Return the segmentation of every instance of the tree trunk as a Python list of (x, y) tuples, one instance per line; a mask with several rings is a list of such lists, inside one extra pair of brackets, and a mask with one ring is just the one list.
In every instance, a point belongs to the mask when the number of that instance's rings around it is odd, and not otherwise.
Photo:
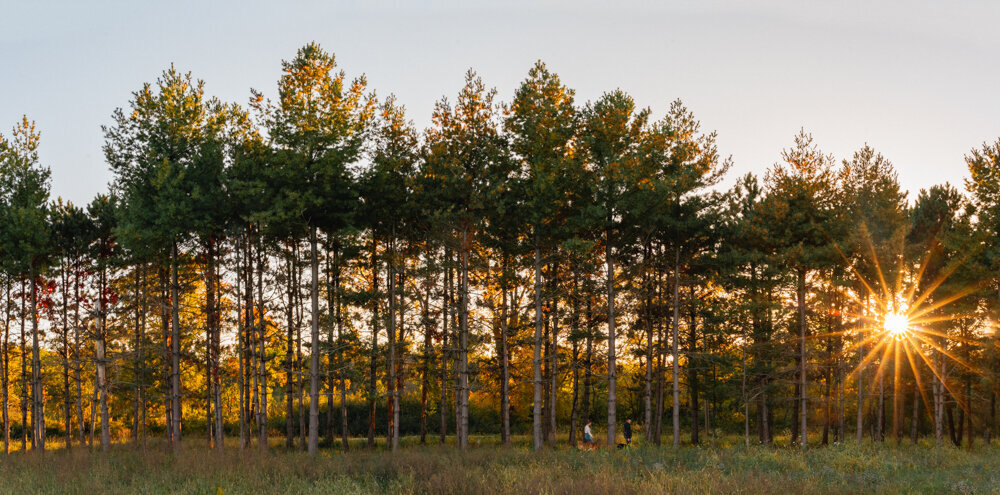
[(20, 333), (20, 356), (21, 378), (20, 406), (21, 418), (21, 451), (27, 451), (28, 435), (28, 407), (29, 401), (28, 392), (29, 388), (27, 374), (27, 360), (26, 334), (27, 302), (25, 282), (22, 278), (21, 285), (21, 290)]
[[(859, 445), (862, 441), (864, 427), (864, 419), (865, 385), (864, 381), (865, 373), (866, 350), (863, 342), (858, 344), (859, 364), (856, 381), (857, 391), (856, 433), (856, 441)], [(858, 327), (863, 328), (866, 320), (867, 312), (867, 295), (862, 308), (862, 317)], [(859, 338), (864, 339), (863, 333)]]
[(267, 357), (265, 352), (267, 340), (267, 321), (265, 313), (263, 282), (263, 274), (265, 267), (263, 240), (256, 238), (257, 244), (257, 328), (258, 334), (257, 338), (258, 354), (257, 364), (258, 368), (258, 385), (259, 389), (257, 393), (259, 402), (257, 413), (258, 435), (259, 448), (263, 451), (269, 450), (268, 437), (268, 398), (269, 394), (268, 383)]
[(800, 391), (801, 395), (800, 402), (800, 420), (801, 446), (804, 451), (808, 446), (807, 415), (808, 410), (807, 406), (806, 345), (806, 338), (807, 332), (805, 299), (806, 295), (806, 273), (805, 269), (798, 269), (797, 280), (797, 301), (800, 332), (799, 338), (800, 342), (801, 370), (800, 368)]
[(207, 444), (210, 449), (216, 447), (213, 443), (214, 438), (213, 431), (213, 401), (214, 397), (213, 388), (213, 359), (212, 354), (214, 350), (214, 329), (213, 320), (215, 296), (212, 278), (213, 239), (208, 239), (205, 252), (206, 264), (204, 276), (205, 292), (205, 331), (206, 335), (205, 362), (205, 381), (206, 385), (205, 404), (206, 436)]
[(501, 277), (501, 293), (502, 301), (501, 305), (499, 345), (499, 352), (501, 371), (501, 441), (503, 446), (510, 447), (510, 409), (509, 386), (508, 328), (508, 293), (506, 277), (507, 262), (505, 257)]
[(606, 232), (606, 258), (607, 270), (606, 281), (607, 285), (608, 331), (608, 405), (607, 446), (615, 446), (616, 438), (616, 423), (617, 401), (616, 389), (617, 383), (616, 356), (615, 309), (615, 297), (614, 286), (615, 270), (610, 228)]
[(44, 395), (42, 390), (38, 319), (37, 282), (33, 264), (30, 271), (31, 282), (32, 352), (32, 374), (33, 416), (32, 420), (34, 435), (34, 445), (43, 452), (45, 451), (45, 428), (44, 405)]
[(673, 313), (672, 336), (673, 406), (672, 404), (673, 436), (673, 446), (676, 450), (680, 445), (680, 418), (679, 411), (680, 407), (679, 388), (679, 276), (680, 248), (676, 246), (675, 250), (673, 290)]
[(935, 434), (935, 446), (940, 447), (943, 437), (944, 401), (944, 391), (943, 381), (945, 378), (945, 366), (939, 350), (935, 348), (934, 353), (934, 366), (938, 369), (933, 382), (934, 404)]
[(543, 386), (541, 369), (542, 359), (542, 332), (543, 326), (542, 295), (542, 270), (540, 240), (540, 236), (536, 233), (534, 256), (534, 279), (535, 327), (533, 343), (533, 448), (537, 451), (543, 446), (542, 427), (542, 390)]
[(110, 445), (110, 434), (107, 381), (106, 336), (107, 338), (105, 292), (106, 288), (106, 277), (104, 268), (101, 268), (99, 274), (99, 293), (97, 299), (98, 304), (97, 313), (97, 335), (95, 341), (95, 353), (97, 372), (96, 382), (99, 394), (101, 423), (101, 446), (103, 451), (107, 451)]
[(577, 447), (576, 432), (579, 422), (578, 414), (579, 384), (579, 303), (577, 289), (578, 291), (578, 273), (574, 264), (572, 285), (571, 290), (571, 327), (570, 331), (571, 341), (572, 396), (571, 415), (568, 442), (571, 447)]
[(172, 331), (171, 342), (171, 377), (172, 399), (172, 442), (175, 450), (179, 449), (181, 437), (181, 419), (182, 421), (180, 374), (180, 334), (179, 303), (178, 268), (178, 248), (174, 242), (172, 255), (171, 276)]
[(373, 301), (372, 320), (372, 330), (371, 351), (369, 367), (368, 400), (369, 420), (369, 426), (367, 440), (367, 444), (369, 448), (374, 448), (375, 444), (375, 420), (376, 408), (375, 397), (377, 390), (376, 374), (377, 358), (379, 318), (379, 305), (378, 296), (379, 280), (378, 275), (380, 268), (377, 259), (377, 242), (373, 237), (372, 244), (371, 260), (372, 278), (372, 294), (376, 295)]
[[(4, 455), (9, 454), (10, 448), (10, 428), (9, 405), (9, 367), (10, 363), (9, 348), (9, 335), (11, 315), (11, 283), (9, 279), (5, 279), (6, 294), (5, 301), (5, 312), (4, 329), (2, 345), (3, 358), (2, 367), (0, 371), (0, 384), (2, 384), (2, 390), (0, 393), (2, 396), (3, 409), (2, 413), (4, 441)], [(71, 434), (68, 430), (67, 435)], [(67, 401), (70, 399), (67, 395)]]
[(235, 297), (237, 321), (236, 352), (238, 365), (237, 386), (239, 390), (239, 447), (244, 450), (247, 446), (247, 410), (246, 405), (247, 401), (246, 384), (246, 336), (245, 332), (247, 328), (244, 324), (245, 318), (244, 293), (243, 286), (246, 274), (243, 264), (243, 239), (239, 237), (235, 248), (236, 258), (236, 274)]
[(691, 445), (699, 445), (699, 424), (698, 417), (700, 409), (699, 402), (700, 394), (698, 377), (697, 330), (695, 314), (694, 287), (690, 284), (689, 311), (688, 346), (688, 355), (687, 364), (691, 421)]
[(463, 450), (468, 447), (469, 395), (468, 368), (468, 321), (469, 285), (468, 281), (469, 271), (470, 234), (467, 228), (463, 232), (461, 259), (461, 268), (459, 322), (459, 360), (458, 364), (459, 380), (458, 392), (460, 397), (458, 401), (459, 405), (458, 438), (459, 448)]
[(593, 299), (589, 294), (586, 300), (586, 324), (587, 328), (586, 335), (586, 347), (584, 377), (584, 387), (582, 403), (582, 408), (584, 415), (583, 424), (592, 420), (591, 393), (593, 385), (593, 357), (594, 323), (592, 303)]
[(558, 309), (559, 301), (556, 295), (558, 288), (558, 265), (554, 263), (551, 265), (552, 275), (553, 295), (551, 301), (552, 310), (551, 311), (552, 323), (551, 328), (552, 342), (550, 355), (549, 374), (550, 381), (549, 388), (549, 392), (550, 396), (549, 401), (549, 427), (551, 442), (553, 446), (557, 443), (557, 403), (558, 381), (559, 364), (558, 355), (559, 314)]
[(388, 344), (387, 377), (386, 383), (389, 397), (387, 437), (390, 449), (395, 453), (398, 449), (398, 426), (395, 422), (395, 414), (398, 398), (398, 392), (396, 388), (396, 356), (395, 352), (396, 342), (396, 297), (395, 292), (396, 288), (395, 257), (395, 230), (393, 227), (389, 241), (389, 249), (387, 266), (388, 312), (389, 320), (387, 330)]
[(285, 373), (285, 400), (286, 404), (285, 419), (285, 428), (286, 432), (285, 445), (287, 449), (293, 449), (295, 436), (293, 417), (294, 411), (295, 356), (294, 352), (294, 329), (295, 325), (294, 318), (294, 263), (292, 250), (290, 248), (286, 262), (287, 272), (285, 283), (285, 288), (287, 300), (286, 313), (286, 333), (284, 369)]
[(450, 279), (451, 269), (448, 265), (451, 259), (449, 249), (444, 249), (444, 264), (442, 302), (442, 335), (441, 364), (439, 408), (440, 424), (439, 432), (441, 444), (445, 444), (447, 435), (448, 369), (448, 353), (449, 331), (450, 320), (449, 315), (451, 291), (451, 284)]
[[(170, 326), (171, 320), (170, 316), (172, 308), (170, 304), (170, 268), (166, 265), (160, 273), (161, 291), (160, 316), (162, 340), (164, 346), (163, 350), (164, 394), (163, 392), (165, 417), (164, 432), (168, 444), (173, 444), (172, 397), (170, 390), (172, 379), (171, 357), (172, 353)], [(82, 411), (80, 417), (82, 431), (84, 425)], [(78, 382), (78, 395), (82, 398)]]
[(348, 420), (347, 411), (346, 387), (344, 351), (343, 328), (342, 301), (340, 281), (341, 277), (341, 262), (339, 245), (336, 245), (334, 254), (335, 258), (334, 278), (335, 308), (335, 319), (337, 335), (338, 361), (340, 385), (341, 427), (341, 440), (342, 446), (345, 452), (349, 449), (349, 444)]
[(311, 336), (310, 359), (310, 391), (308, 445), (308, 454), (314, 458), (318, 452), (319, 418), (319, 357), (320, 353), (319, 342), (319, 306), (318, 302), (319, 290), (319, 273), (317, 231), (313, 226), (310, 241), (311, 267)]
[[(67, 450), (72, 449), (72, 428), (71, 393), (69, 377), (70, 359), (69, 325), (68, 310), (69, 282), (68, 269), (65, 265), (61, 271), (62, 285), (62, 324), (63, 392), (65, 445)], [(6, 426), (6, 398), (5, 396), (4, 409), (5, 421)], [(7, 363), (3, 362), (3, 372), (5, 376)], [(7, 303), (8, 309), (10, 301), (8, 287)], [(8, 323), (5, 319), (4, 325), (6, 334)], [(6, 381), (3, 386), (6, 392)]]
[[(644, 324), (646, 332), (646, 343), (644, 387), (644, 426), (645, 430), (644, 435), (647, 442), (652, 442), (653, 427), (652, 429), (653, 411), (652, 395), (653, 345), (652, 300), (650, 279), (648, 271), (648, 267), (644, 267), (643, 274), (643, 284), (645, 293), (644, 308)], [(648, 242), (644, 249), (644, 263), (650, 263), (650, 250)]]
[(427, 289), (422, 302), (422, 321), (424, 325), (424, 341), (422, 355), (421, 386), (420, 438), (420, 442), (422, 445), (426, 444), (427, 430), (427, 401), (430, 382), (430, 376), (433, 326), (430, 314), (430, 306), (431, 290), (432, 284), (430, 280), (430, 275), (428, 272), (426, 284)]

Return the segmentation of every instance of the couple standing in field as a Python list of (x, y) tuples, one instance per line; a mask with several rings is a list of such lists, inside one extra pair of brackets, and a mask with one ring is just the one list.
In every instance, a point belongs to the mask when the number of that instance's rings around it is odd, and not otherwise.
[[(627, 419), (624, 426), (623, 434), (626, 443), (622, 446), (629, 446), (632, 438), (632, 432), (631, 419)], [(588, 444), (595, 444), (592, 434), (591, 423), (589, 420), (585, 425), (583, 434), (584, 442)]]

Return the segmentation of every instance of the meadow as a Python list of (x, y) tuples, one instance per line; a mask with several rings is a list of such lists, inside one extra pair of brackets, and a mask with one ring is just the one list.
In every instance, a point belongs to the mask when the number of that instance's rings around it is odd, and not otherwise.
[(804, 453), (793, 447), (744, 447), (738, 437), (717, 440), (716, 447), (657, 447), (636, 445), (628, 449), (585, 452), (563, 446), (532, 453), (528, 446), (529, 438), (519, 438), (512, 448), (497, 447), (495, 436), (474, 437), (467, 453), (450, 446), (418, 445), (415, 438), (406, 438), (403, 447), (395, 454), (378, 447), (374, 450), (358, 448), (346, 452), (324, 449), (315, 460), (302, 452), (275, 447), (265, 454), (256, 449), (240, 450), (229, 445), (221, 452), (212, 452), (192, 438), (175, 454), (160, 442), (150, 442), (145, 449), (129, 445), (116, 445), (107, 453), (91, 452), (84, 448), (28, 453), (13, 452), (0, 463), (0, 493), (114, 494), (118, 493), (269, 494), (328, 493), (335, 494), (414, 493), (456, 494), (473, 493), (561, 494), (636, 493), (716, 494), (725, 493), (869, 493), (892, 494), (927, 493), (1000, 493), (1000, 448), (982, 445), (970, 451), (924, 443), (917, 445), (853, 443), (815, 447)]

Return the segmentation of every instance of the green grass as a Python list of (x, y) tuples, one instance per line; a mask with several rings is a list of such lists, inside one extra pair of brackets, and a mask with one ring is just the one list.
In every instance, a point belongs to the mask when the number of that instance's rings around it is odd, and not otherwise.
[(43, 454), (14, 452), (0, 462), (0, 493), (75, 493), (91, 495), (114, 493), (291, 494), (300, 493), (364, 494), (369, 493), (542, 493), (584, 495), (592, 493), (676, 493), (680, 494), (765, 493), (780, 495), (799, 493), (1000, 493), (1000, 448), (981, 446), (970, 452), (949, 447), (852, 444), (813, 447), (805, 454), (794, 448), (743, 448), (738, 438), (721, 438), (718, 448), (688, 447), (678, 449), (637, 446), (627, 450), (578, 451), (564, 447), (531, 452), (525, 438), (517, 438), (517, 446), (507, 449), (496, 447), (496, 437), (474, 437), (469, 451), (462, 453), (450, 446), (418, 446), (414, 438), (403, 439), (405, 447), (395, 454), (382, 450), (324, 450), (316, 460), (301, 452), (277, 448), (262, 454), (256, 448), (244, 451), (228, 446), (222, 453), (205, 450), (201, 439), (190, 438), (176, 455), (160, 441), (151, 441), (145, 450), (120, 444), (107, 453), (92, 452), (80, 447)]

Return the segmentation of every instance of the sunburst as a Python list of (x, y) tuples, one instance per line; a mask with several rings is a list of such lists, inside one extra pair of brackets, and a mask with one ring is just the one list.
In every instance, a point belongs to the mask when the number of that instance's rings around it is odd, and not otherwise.
[[(928, 413), (933, 410), (926, 389), (928, 381), (920, 375), (930, 370), (936, 383), (953, 396), (959, 396), (942, 373), (941, 360), (948, 360), (967, 370), (975, 371), (972, 365), (953, 352), (954, 344), (966, 342), (963, 338), (936, 329), (943, 323), (969, 316), (952, 310), (952, 304), (982, 288), (975, 284), (943, 294), (939, 290), (962, 262), (952, 263), (928, 283), (924, 276), (924, 269), (928, 264), (930, 252), (915, 272), (907, 271), (901, 262), (889, 273), (883, 272), (873, 247), (869, 245), (877, 283), (871, 283), (852, 266), (853, 273), (862, 288), (860, 294), (849, 290), (842, 293), (860, 309), (860, 314), (848, 315), (853, 321), (852, 329), (837, 334), (854, 334), (853, 344), (844, 347), (842, 354), (860, 353), (858, 364), (848, 375), (855, 379), (875, 365), (873, 378), (881, 381), (884, 377), (892, 380), (893, 430), (897, 432), (900, 408), (901, 373), (908, 365)], [(963, 401), (958, 401), (960, 407), (966, 407)], [(889, 283), (887, 274), (894, 275)], [(844, 257), (848, 265), (853, 265)]]

